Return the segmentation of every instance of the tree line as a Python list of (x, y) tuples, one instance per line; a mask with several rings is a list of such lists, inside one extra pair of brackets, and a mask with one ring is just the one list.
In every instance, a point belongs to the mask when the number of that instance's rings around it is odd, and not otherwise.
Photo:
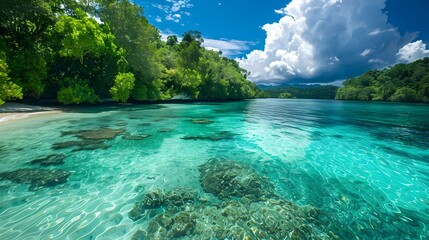
[(292, 86), (287, 86), (271, 87), (263, 90), (258, 93), (257, 97), (262, 98), (283, 98), (296, 99), (294, 98), (301, 99), (335, 99), (336, 94), (338, 89), (338, 87), (330, 85), (290, 85)]
[(425, 58), (408, 64), (398, 64), (392, 67), (382, 70), (376, 70), (370, 71), (356, 78), (350, 78), (346, 80), (336, 94), (336, 99), (345, 100), (381, 101), (417, 102), (429, 102), (429, 58)]
[(203, 45), (204, 39), (199, 31), (189, 31), (184, 33), (180, 42), (177, 36), (169, 36), (166, 42), (161, 41), (159, 30), (149, 23), (145, 17), (142, 7), (128, 0), (90, 0), (86, 1), (60, 0), (0, 0), (0, 76), (0, 104), (6, 101), (16, 99), (54, 99), (64, 104), (94, 103), (104, 99), (112, 99), (117, 102), (166, 100), (183, 93), (193, 99), (208, 100), (242, 99), (255, 97), (259, 90), (254, 84), (247, 80), (248, 72), (240, 67), (236, 61), (222, 56), (222, 53), (205, 49)]

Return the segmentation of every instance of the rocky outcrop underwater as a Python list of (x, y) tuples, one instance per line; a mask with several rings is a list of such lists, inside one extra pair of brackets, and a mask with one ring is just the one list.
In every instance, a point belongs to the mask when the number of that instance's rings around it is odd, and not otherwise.
[(31, 169), (21, 169), (13, 171), (0, 173), (0, 180), (7, 180), (18, 183), (29, 184), (30, 186), (30, 190), (36, 190), (40, 188), (54, 186), (59, 184), (66, 183), (70, 173), (66, 171), (58, 170), (53, 170)]
[(239, 162), (224, 160), (212, 159), (199, 167), (201, 186), (205, 193), (214, 195), (212, 200), (202, 197), (196, 190), (186, 189), (176, 189), (167, 193), (158, 189), (147, 192), (141, 201), (137, 202), (129, 214), (130, 218), (135, 221), (142, 219), (150, 220), (146, 230), (139, 230), (134, 234), (133, 239), (268, 239), (338, 239), (336, 235), (330, 231), (324, 232), (322, 227), (317, 225), (318, 210), (310, 206), (299, 206), (285, 199), (277, 194), (268, 179), (257, 174), (253, 169)]

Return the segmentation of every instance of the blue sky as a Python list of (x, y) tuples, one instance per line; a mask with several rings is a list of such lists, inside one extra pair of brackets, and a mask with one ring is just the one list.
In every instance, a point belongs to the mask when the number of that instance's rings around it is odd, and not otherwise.
[(197, 30), (203, 33), (206, 47), (222, 50), (225, 56), (239, 59), (241, 66), (253, 72), (249, 79), (259, 84), (302, 83), (322, 83), (340, 81), (375, 68), (379, 69), (401, 62), (409, 62), (429, 55), (429, 27), (425, 26), (429, 21), (427, 11), (429, 4), (428, 0), (294, 0), (290, 1), (272, 0), (160, 0), (144, 1), (139, 0), (135, 1), (144, 7), (145, 14), (149, 22), (159, 28), (164, 36), (174, 34), (179, 35), (188, 30)]

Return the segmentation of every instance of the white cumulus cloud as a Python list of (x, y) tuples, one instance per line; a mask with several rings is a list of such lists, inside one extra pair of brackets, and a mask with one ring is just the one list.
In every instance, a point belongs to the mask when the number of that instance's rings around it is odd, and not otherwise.
[[(166, 14), (165, 16), (165, 20), (174, 22), (179, 23), (183, 15), (190, 16), (191, 14), (190, 12), (185, 10), (193, 7), (193, 4), (190, 3), (190, 0), (167, 0), (165, 1), (169, 3), (165, 5), (157, 4), (152, 4), (152, 7), (156, 8), (162, 11)], [(155, 21), (160, 22), (162, 21), (161, 18), (156, 17)]]
[(397, 54), (399, 62), (408, 63), (422, 58), (429, 57), (429, 50), (427, 49), (426, 48), (426, 44), (425, 44), (420, 40), (410, 43), (409, 43), (400, 49), (399, 50)]
[(227, 57), (235, 57), (235, 56), (243, 54), (244, 52), (249, 50), (251, 45), (255, 45), (255, 43), (250, 41), (244, 41), (232, 39), (213, 39), (207, 38), (209, 39), (204, 39), (204, 45), (207, 49), (217, 51), (222, 51), (223, 55)]
[[(216, 51), (222, 51), (222, 55), (226, 57), (235, 57), (242, 54), (250, 49), (250, 46), (257, 44), (250, 41), (246, 41), (231, 39), (220, 39), (204, 38), (204, 42), (203, 44), (206, 49)], [(168, 30), (166, 31), (160, 31), (161, 41), (166, 41), (169, 35), (177, 35), (179, 43), (182, 39), (182, 37), (174, 32)]]
[(372, 51), (371, 49), (365, 49), (360, 55), (363, 57), (365, 57), (373, 52)]
[(251, 72), (250, 79), (257, 83), (277, 83), (289, 81), (312, 81), (316, 79), (327, 82), (337, 79), (343, 79), (352, 75), (360, 74), (372, 68), (380, 68), (396, 63), (399, 59), (415, 59), (427, 54), (424, 46), (420, 43), (410, 46), (402, 51), (397, 51), (416, 39), (417, 33), (413, 33), (402, 36), (396, 28), (387, 22), (387, 15), (382, 11), (385, 7), (386, 0), (292, 0), (285, 8), (274, 11), (283, 15), (280, 21), (265, 25), (261, 28), (266, 32), (266, 36), (264, 49), (252, 51), (243, 58), (239, 59), (240, 65)]

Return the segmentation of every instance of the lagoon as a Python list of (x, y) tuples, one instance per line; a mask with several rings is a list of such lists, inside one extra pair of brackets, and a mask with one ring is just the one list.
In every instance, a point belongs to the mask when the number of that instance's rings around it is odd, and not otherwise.
[[(288, 237), (292, 238), (359, 239), (429, 239), (428, 223), (429, 219), (429, 106), (422, 104), (349, 102), (324, 100), (303, 100), (259, 99), (224, 103), (164, 104), (84, 107), (66, 108), (62, 113), (40, 116), (0, 125), (0, 209), (0, 239), (130, 239), (145, 235), (148, 239), (157, 238), (210, 239), (248, 237), (255, 239)], [(34, 169), (43, 170), (47, 177), (64, 172), (65, 179), (36, 179)], [(172, 203), (172, 196), (180, 195), (179, 200)], [(286, 211), (287, 215), (277, 215)]]

